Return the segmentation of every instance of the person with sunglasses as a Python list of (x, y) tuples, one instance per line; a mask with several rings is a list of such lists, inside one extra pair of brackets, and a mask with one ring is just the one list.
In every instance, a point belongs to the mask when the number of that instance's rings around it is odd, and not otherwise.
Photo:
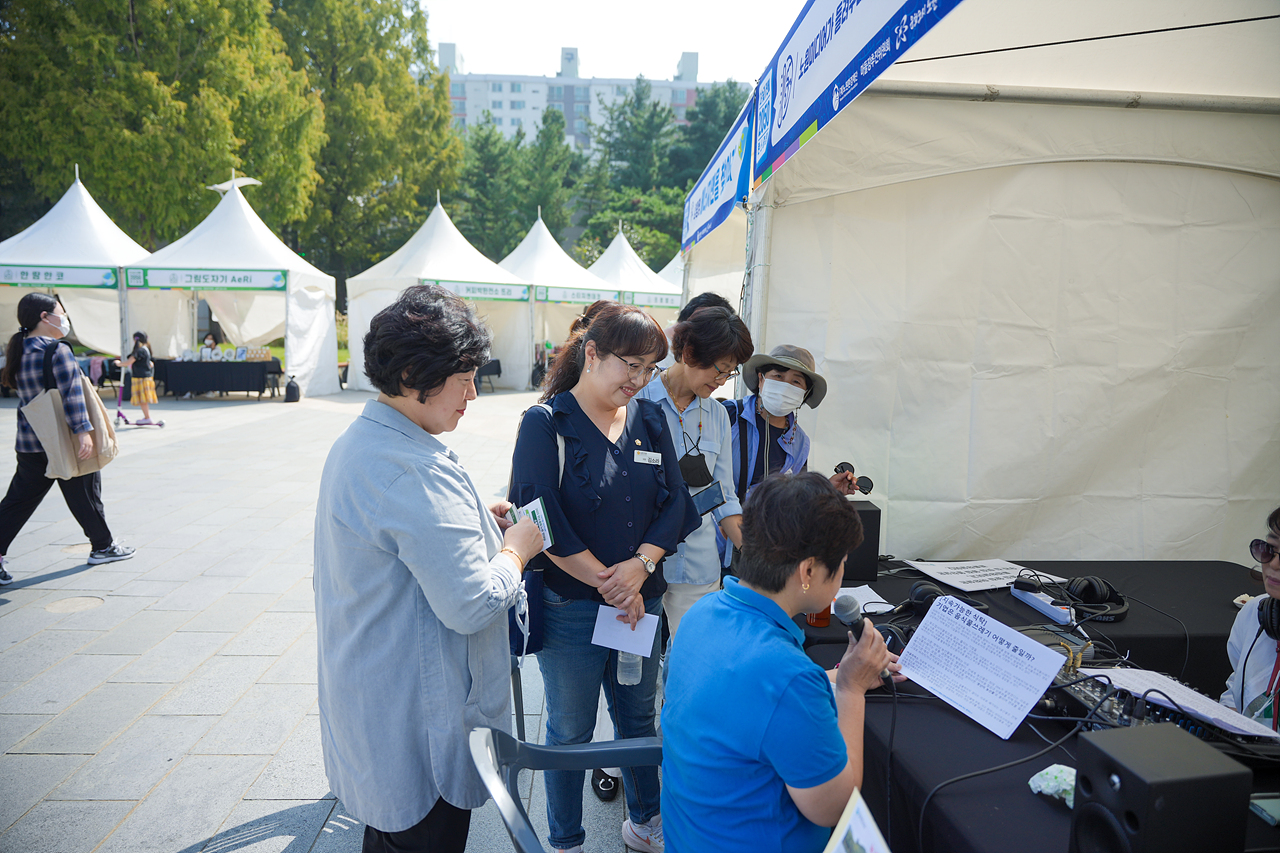
[[(523, 416), (513, 457), (509, 501), (521, 508), (541, 497), (554, 543), (528, 567), (543, 572), (543, 646), (537, 656), (546, 692), (546, 745), (576, 744), (591, 741), (602, 686), (616, 731), (623, 738), (654, 736), (659, 637), (656, 632), (649, 656), (642, 660), (637, 684), (619, 678), (620, 652), (591, 643), (598, 613), (604, 603), (625, 611), (618, 618), (634, 624), (646, 614), (660, 616), (666, 585), (662, 562), (700, 522), (683, 479), (671, 432), (658, 404), (638, 398), (668, 347), (659, 323), (639, 308), (608, 302), (587, 309), (544, 381), (543, 406), (532, 406)], [(626, 768), (622, 781), (630, 816), (621, 829), (627, 847), (648, 853), (663, 850), (658, 768)], [(586, 835), (582, 822), (583, 771), (547, 770), (545, 774), (550, 845), (558, 851), (581, 851)]]
[(753, 354), (753, 344), (747, 326), (730, 308), (705, 306), (675, 326), (672, 336), (674, 363), (637, 395), (660, 405), (676, 443), (681, 473), (692, 494), (719, 494), (719, 506), (709, 501), (698, 507), (702, 513), (700, 526), (682, 542), (664, 570), (668, 587), (662, 602), (671, 635), (676, 635), (682, 617), (701, 598), (719, 589), (721, 574), (716, 530), (718, 524), (735, 546), (740, 547), (742, 509), (735, 492), (731, 452), (731, 424), (724, 406), (709, 398), (738, 373), (738, 367)]
[(1277, 731), (1276, 698), (1280, 690), (1280, 590), (1280, 507), (1268, 516), (1266, 539), (1253, 539), (1250, 545), (1251, 556), (1259, 563), (1265, 594), (1253, 598), (1242, 607), (1235, 620), (1228, 641), (1227, 651), (1233, 669), (1219, 702)]

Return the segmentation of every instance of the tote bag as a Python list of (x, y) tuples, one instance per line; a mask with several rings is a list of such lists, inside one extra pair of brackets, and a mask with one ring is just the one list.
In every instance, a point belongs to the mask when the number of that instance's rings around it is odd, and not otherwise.
[(43, 391), (21, 410), (49, 459), (45, 475), (52, 479), (71, 479), (98, 471), (115, 458), (119, 452), (116, 436), (110, 417), (92, 384), (82, 372), (78, 373), (92, 430), (94, 452), (88, 459), (80, 460), (77, 454), (79, 443), (66, 422), (62, 396), (54, 378), (52, 364), (59, 343), (45, 349), (43, 371)]

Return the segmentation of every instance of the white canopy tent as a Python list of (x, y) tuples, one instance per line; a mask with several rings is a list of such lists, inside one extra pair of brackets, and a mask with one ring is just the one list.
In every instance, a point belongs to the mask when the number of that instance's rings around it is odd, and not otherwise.
[(702, 292), (714, 292), (724, 297), (734, 306), (740, 305), (743, 290), (747, 236), (747, 214), (737, 206), (724, 222), (686, 251), (688, 272), (684, 287), (684, 302)]
[(681, 287), (663, 278), (649, 268), (635, 252), (620, 229), (603, 254), (589, 268), (590, 272), (617, 288), (621, 293), (621, 301), (644, 308), (665, 328), (675, 322), (679, 309), (683, 305)]
[[(749, 282), (743, 305), (759, 351), (787, 342), (810, 348), (831, 388), (821, 408), (801, 412), (814, 440), (810, 469), (825, 471), (844, 458), (876, 481), (874, 498), (885, 510), (881, 552), (931, 559), (1227, 559), (1240, 562), (1280, 494), (1280, 368), (1273, 338), (1280, 319), (1280, 30), (1273, 3), (1243, 0), (1208, 5), (1177, 0), (1132, 3), (966, 0), (862, 96), (841, 112), (750, 194)], [(689, 289), (699, 290), (696, 256)]]
[[(260, 346), (283, 336), (285, 340), (285, 371), (295, 378), (303, 394), (313, 396), (338, 393), (334, 279), (305, 261), (280, 241), (252, 209), (237, 186), (232, 186), (212, 212), (188, 234), (141, 262), (126, 268), (130, 321), (140, 313), (170, 303), (171, 288), (199, 293), (209, 304), (229, 342), (237, 346)], [(153, 341), (165, 334), (182, 349), (194, 345), (191, 318), (184, 324), (173, 318), (166, 327), (159, 316), (133, 322), (147, 330)]]
[(384, 260), (347, 281), (350, 352), (348, 387), (374, 391), (363, 371), (363, 339), (375, 314), (392, 303), (403, 289), (422, 283), (439, 284), (471, 302), (493, 333), (492, 358), (501, 360), (502, 375), (493, 379), (495, 387), (524, 391), (532, 369), (532, 340), (528, 282), (495, 264), (473, 247), (453, 224), (439, 202), (419, 230), (402, 246)]
[(110, 355), (119, 355), (123, 339), (128, 340), (129, 331), (121, 325), (118, 286), (119, 268), (145, 259), (149, 253), (114, 224), (79, 181), (78, 170), (74, 183), (52, 209), (34, 224), (0, 244), (0, 339), (7, 341), (18, 329), (16, 304), (32, 287), (56, 292), (72, 318), (74, 335), (85, 345)]
[(539, 217), (521, 243), (499, 264), (503, 269), (534, 286), (532, 342), (535, 349), (541, 347), (544, 352), (566, 340), (570, 324), (589, 305), (601, 299), (618, 300), (620, 295), (619, 289), (582, 267), (564, 251)]
[(681, 253), (677, 252), (671, 259), (658, 273), (659, 277), (677, 286), (683, 287), (685, 274), (685, 260)]

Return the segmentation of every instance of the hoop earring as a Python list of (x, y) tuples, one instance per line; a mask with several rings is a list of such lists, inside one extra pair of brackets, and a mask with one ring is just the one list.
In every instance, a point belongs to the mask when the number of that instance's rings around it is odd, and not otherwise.
[(807, 593), (810, 587), (811, 586), (807, 583), (802, 583), (802, 591)]

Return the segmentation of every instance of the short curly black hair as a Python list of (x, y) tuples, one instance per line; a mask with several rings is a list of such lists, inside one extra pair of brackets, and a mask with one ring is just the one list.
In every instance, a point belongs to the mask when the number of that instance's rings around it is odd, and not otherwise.
[(411, 390), (417, 392), (419, 402), (436, 393), (450, 376), (479, 368), (489, 361), (492, 336), (466, 302), (439, 285), (418, 285), (405, 289), (394, 303), (376, 314), (363, 341), (365, 374), (376, 388), (389, 396), (400, 396)]
[(825, 566), (828, 578), (835, 574), (850, 551), (863, 542), (863, 530), (857, 511), (825, 477), (813, 472), (770, 475), (753, 490), (745, 505), (742, 520), (742, 551), (737, 573), (744, 582), (767, 592), (781, 592), (802, 561), (812, 556)]

